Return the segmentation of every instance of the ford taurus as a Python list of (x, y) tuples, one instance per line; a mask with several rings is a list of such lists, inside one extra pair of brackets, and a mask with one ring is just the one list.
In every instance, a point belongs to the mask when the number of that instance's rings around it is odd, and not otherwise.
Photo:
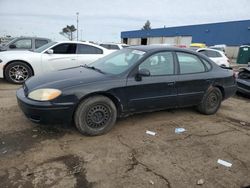
[(98, 135), (103, 134), (110, 130), (114, 125), (117, 118), (127, 116), (131, 114), (179, 107), (193, 106), (197, 107), (198, 111), (208, 115), (216, 113), (220, 106), (222, 101), (233, 95), (237, 91), (236, 82), (232, 70), (224, 69), (220, 67), (205, 56), (188, 50), (183, 49), (152, 46), (138, 46), (136, 47), (130, 47), (113, 53), (88, 65), (73, 68), (30, 78), (25, 83), (17, 92), (17, 97), (19, 105), (24, 113), (31, 121), (39, 123), (69, 123), (74, 122), (79, 131), (84, 134), (93, 135)]

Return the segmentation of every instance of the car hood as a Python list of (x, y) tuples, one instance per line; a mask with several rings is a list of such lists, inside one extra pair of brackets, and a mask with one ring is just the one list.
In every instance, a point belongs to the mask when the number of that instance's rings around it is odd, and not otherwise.
[(71, 68), (42, 75), (32, 77), (25, 82), (26, 91), (31, 91), (42, 88), (51, 88), (63, 90), (63, 89), (76, 86), (79, 85), (85, 85), (95, 82), (99, 81), (103, 81), (111, 77), (110, 75), (104, 74), (91, 69), (89, 69), (82, 67), (73, 67), (75, 68)]

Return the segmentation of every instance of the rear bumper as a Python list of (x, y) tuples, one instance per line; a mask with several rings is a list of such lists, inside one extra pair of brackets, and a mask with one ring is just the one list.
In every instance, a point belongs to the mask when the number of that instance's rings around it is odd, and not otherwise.
[(66, 104), (68, 105), (62, 104), (54, 104), (50, 102), (43, 102), (35, 101), (31, 100), (25, 96), (23, 88), (20, 88), (16, 93), (18, 104), (21, 109), (25, 115), (28, 119), (35, 123), (48, 124), (64, 123), (69, 124), (72, 120), (73, 113), (74, 109), (74, 104)]

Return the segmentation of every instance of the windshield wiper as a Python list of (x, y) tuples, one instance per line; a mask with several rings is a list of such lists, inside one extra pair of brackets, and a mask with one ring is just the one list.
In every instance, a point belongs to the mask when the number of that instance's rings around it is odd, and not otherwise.
[(91, 69), (101, 73), (104, 74), (106, 73), (104, 72), (100, 69), (97, 68), (93, 66), (89, 66), (86, 64), (84, 65), (80, 65), (83, 66), (85, 68)]

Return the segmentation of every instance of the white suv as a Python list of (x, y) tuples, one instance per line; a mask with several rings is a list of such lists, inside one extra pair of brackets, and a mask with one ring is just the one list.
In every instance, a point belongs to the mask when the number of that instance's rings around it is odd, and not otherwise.
[(52, 42), (45, 45), (33, 51), (8, 51), (0, 53), (0, 78), (4, 78), (10, 82), (19, 84), (22, 83), (30, 77), (34, 75), (39, 75), (51, 71), (55, 71), (68, 68), (80, 66), (82, 64), (88, 64), (110, 53), (110, 51), (100, 46), (92, 44), (87, 42), (67, 41), (61, 42)]

